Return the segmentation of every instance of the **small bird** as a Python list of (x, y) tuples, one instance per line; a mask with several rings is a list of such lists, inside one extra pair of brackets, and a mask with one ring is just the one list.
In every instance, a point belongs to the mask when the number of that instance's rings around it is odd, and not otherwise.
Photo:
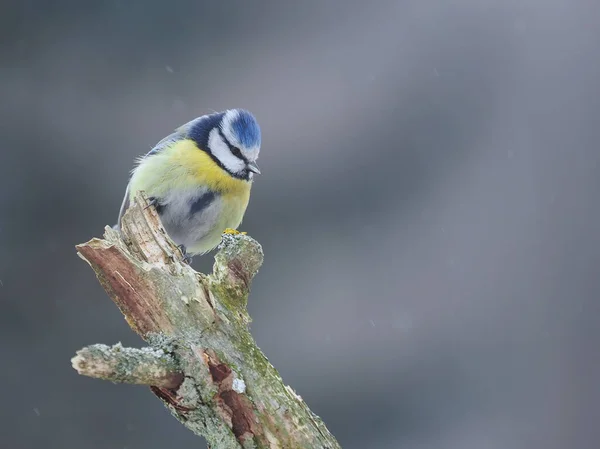
[(256, 162), (259, 155), (261, 142), (260, 127), (252, 114), (244, 109), (232, 109), (199, 117), (185, 124), (163, 139), (148, 153), (138, 159), (128, 184), (116, 227), (120, 226), (122, 217), (138, 191), (143, 190), (155, 207), (168, 234), (181, 250), (187, 263), (191, 262), (191, 256), (203, 254), (213, 249), (220, 243), (222, 232), (229, 228), (236, 229), (241, 223), (248, 204), (254, 175), (261, 174)]

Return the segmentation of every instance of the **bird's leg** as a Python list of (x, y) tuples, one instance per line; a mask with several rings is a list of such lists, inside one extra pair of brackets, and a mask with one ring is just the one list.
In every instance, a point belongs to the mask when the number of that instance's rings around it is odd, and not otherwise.
[(183, 262), (189, 265), (190, 265), (192, 261), (192, 257), (186, 253), (188, 252), (183, 244), (182, 245), (178, 245), (178, 247), (180, 250), (182, 254), (183, 260)]

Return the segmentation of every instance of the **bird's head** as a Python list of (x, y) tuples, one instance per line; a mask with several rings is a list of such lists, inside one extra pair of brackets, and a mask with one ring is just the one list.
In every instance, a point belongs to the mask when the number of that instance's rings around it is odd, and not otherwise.
[(209, 153), (217, 163), (234, 177), (247, 180), (251, 180), (254, 174), (261, 174), (256, 162), (259, 155), (261, 142), (261, 134), (259, 125), (251, 113), (242, 109), (232, 109), (226, 111), (201, 117), (193, 122), (188, 132), (188, 136), (198, 144), (199, 148)]

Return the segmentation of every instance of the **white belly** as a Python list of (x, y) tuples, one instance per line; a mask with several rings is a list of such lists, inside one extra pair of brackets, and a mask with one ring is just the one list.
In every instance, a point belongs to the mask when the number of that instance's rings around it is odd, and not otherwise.
[[(160, 200), (159, 214), (162, 222), (168, 234), (176, 244), (185, 246), (186, 250), (190, 255), (203, 254), (213, 249), (220, 243), (222, 232), (227, 228), (237, 228), (241, 222), (247, 203), (240, 198), (225, 198), (218, 193), (210, 192), (204, 187), (183, 192), (173, 193)], [(207, 192), (209, 200), (207, 201)]]

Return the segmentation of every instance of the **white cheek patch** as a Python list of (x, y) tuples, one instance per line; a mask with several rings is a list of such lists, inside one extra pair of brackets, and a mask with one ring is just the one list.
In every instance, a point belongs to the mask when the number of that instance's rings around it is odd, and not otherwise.
[(241, 173), (245, 168), (245, 162), (241, 160), (232, 154), (227, 144), (223, 140), (219, 133), (218, 129), (212, 129), (209, 134), (208, 145), (211, 152), (221, 163), (227, 170), (233, 173)]

